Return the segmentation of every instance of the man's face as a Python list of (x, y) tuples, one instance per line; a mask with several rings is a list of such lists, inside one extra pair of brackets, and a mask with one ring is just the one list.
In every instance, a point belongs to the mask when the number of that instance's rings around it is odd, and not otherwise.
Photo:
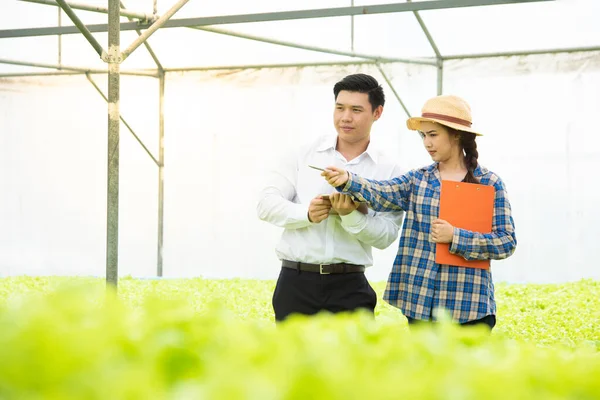
[(339, 139), (351, 144), (363, 142), (369, 140), (371, 127), (374, 121), (378, 120), (383, 110), (382, 105), (373, 110), (369, 101), (367, 93), (340, 91), (336, 100), (334, 114), (334, 124), (337, 131)]

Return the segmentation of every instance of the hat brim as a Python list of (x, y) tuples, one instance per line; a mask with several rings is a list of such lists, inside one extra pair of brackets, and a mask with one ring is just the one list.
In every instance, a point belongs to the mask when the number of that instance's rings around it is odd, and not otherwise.
[(432, 118), (416, 117), (412, 117), (407, 120), (407, 125), (408, 129), (418, 131), (420, 130), (421, 122), (431, 122), (440, 124), (457, 130), (462, 131), (473, 133), (477, 136), (483, 136), (482, 134), (468, 127), (455, 123), (436, 119)]

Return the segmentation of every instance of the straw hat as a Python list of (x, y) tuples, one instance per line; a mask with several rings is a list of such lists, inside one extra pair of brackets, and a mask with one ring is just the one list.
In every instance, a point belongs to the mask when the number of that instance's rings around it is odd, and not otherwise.
[(420, 130), (421, 122), (425, 121), (438, 123), (461, 131), (471, 132), (478, 136), (482, 135), (472, 129), (472, 119), (470, 107), (466, 101), (456, 96), (450, 95), (445, 95), (432, 98), (427, 101), (423, 107), (421, 117), (412, 117), (407, 120), (407, 125), (410, 130)]

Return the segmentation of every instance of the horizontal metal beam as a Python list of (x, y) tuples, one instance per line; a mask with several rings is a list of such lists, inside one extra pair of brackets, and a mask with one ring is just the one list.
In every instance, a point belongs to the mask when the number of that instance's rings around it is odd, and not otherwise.
[(69, 66), (63, 65), (42, 63), (25, 61), (14, 60), (6, 59), (0, 59), (0, 64), (4, 64), (24, 66), (43, 68), (62, 70), (68, 71), (91, 72), (107, 72), (104, 70), (90, 68)]
[(417, 59), (399, 58), (376, 55), (363, 54), (359, 53), (319, 47), (300, 44), (292, 42), (278, 40), (225, 30), (216, 28), (204, 27), (194, 27), (191, 29), (195, 29), (220, 34), (261, 42), (312, 51), (324, 53), (372, 60), (379, 62), (396, 62), (429, 65), (435, 66), (436, 62), (425, 59)]
[[(162, 28), (188, 27), (256, 22), (291, 20), (317, 18), (351, 16), (404, 12), (469, 7), (508, 4), (540, 2), (554, 1), (556, 0), (429, 0), (417, 2), (386, 4), (367, 6), (360, 6), (292, 11), (208, 17), (191, 18), (168, 20)], [(5, 30), (0, 30), (0, 38), (39, 36), (80, 33), (76, 27), (48, 27), (44, 28), (32, 28)], [(120, 31), (127, 31), (148, 28), (150, 24), (140, 24), (136, 22), (123, 22), (120, 26)], [(87, 25), (89, 32), (108, 32), (108, 24)]]
[[(14, 65), (41, 68), (54, 69), (62, 71), (75, 71), (83, 73), (108, 73), (108, 71), (104, 69), (97, 69), (91, 68), (70, 66), (54, 64), (50, 64), (15, 60), (5, 59), (0, 59), (0, 64)], [(153, 71), (143, 70), (139, 71), (135, 70), (128, 71), (121, 71), (121, 74), (126, 75), (147, 76), (154, 77), (158, 77), (158, 71)]]
[[(108, 13), (108, 8), (106, 7), (95, 5), (79, 3), (68, 1), (65, 2), (73, 9), (93, 12), (104, 13)], [(130, 18), (139, 19), (145, 22), (150, 22), (158, 18), (158, 17), (151, 14), (139, 12), (132, 11), (121, 8), (120, 15), (126, 17)], [(59, 6), (55, 0), (19, 0), (19, 1), (55, 6)]]
[(550, 49), (530, 50), (506, 52), (487, 53), (469, 54), (461, 54), (442, 56), (443, 60), (475, 59), (482, 58), (504, 57), (517, 56), (539, 55), (552, 54), (582, 52), (589, 52), (600, 51), (600, 46), (591, 46), (587, 47), (559, 48)]
[[(266, 69), (289, 68), (302, 68), (311, 67), (334, 66), (365, 65), (375, 65), (376, 61), (350, 61), (346, 62), (325, 62), (303, 63), (272, 64), (237, 65), (239, 66), (228, 65), (226, 66), (192, 67), (170, 68), (165, 68), (165, 72), (169, 72), (173, 73), (178, 72), (205, 71), (233, 70), (256, 69)], [(386, 62), (382, 62), (384, 65)]]
[[(26, 72), (4, 73), (0, 73), (0, 77), (24, 77), (47, 76), (74, 75), (93, 74), (107, 74), (109, 71), (93, 70), (86, 71), (56, 71), (42, 72), (44, 71), (36, 72)], [(136, 76), (151, 77), (158, 78), (159, 75), (158, 70), (156, 73), (146, 72), (140, 73), (138, 72), (120, 71), (121, 75), (132, 76)]]
[(51, 71), (49, 72), (38, 72), (4, 73), (0, 73), (0, 78), (26, 77), (51, 76), (58, 76), (81, 75), (85, 72), (71, 71)]

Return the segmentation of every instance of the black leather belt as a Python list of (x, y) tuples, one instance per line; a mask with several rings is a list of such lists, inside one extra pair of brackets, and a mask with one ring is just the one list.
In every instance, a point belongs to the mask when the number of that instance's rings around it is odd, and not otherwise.
[(316, 272), (322, 274), (332, 274), (344, 273), (365, 272), (365, 266), (345, 263), (325, 264), (314, 264), (282, 260), (282, 267), (292, 269), (303, 271), (312, 272)]

